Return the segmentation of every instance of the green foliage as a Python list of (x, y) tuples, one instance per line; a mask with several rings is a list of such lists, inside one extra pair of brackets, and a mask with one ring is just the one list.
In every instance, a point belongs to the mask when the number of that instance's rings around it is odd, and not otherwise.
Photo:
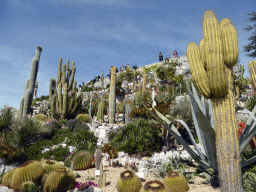
[(243, 187), (244, 191), (249, 191), (251, 192), (256, 191), (256, 174), (252, 172), (246, 172), (243, 176)]
[(80, 150), (86, 150), (93, 154), (96, 148), (97, 141), (97, 137), (94, 136), (94, 133), (86, 130), (85, 130), (75, 133), (73, 137), (70, 137), (70, 145), (75, 147)]
[(64, 161), (67, 156), (68, 156), (70, 152), (69, 153), (69, 149), (66, 145), (66, 147), (64, 147), (61, 145), (60, 145), (54, 149), (51, 152), (51, 150), (44, 153), (41, 153), (43, 154), (39, 156), (42, 158), (48, 159), (52, 159), (53, 156), (54, 158), (54, 160), (59, 161)]
[(2, 139), (0, 141), (0, 158), (2, 158), (6, 160), (6, 163), (11, 164), (21, 160), (25, 154), (25, 151), (21, 149), (15, 149), (15, 148), (11, 146)]
[(5, 132), (10, 131), (10, 125), (14, 122), (14, 118), (11, 110), (11, 107), (7, 107), (9, 106), (6, 107), (1, 110), (2, 114), (0, 116), (0, 134), (3, 133), (7, 133)]
[(33, 100), (32, 105), (32, 106), (36, 105), (37, 100), (38, 101), (49, 100), (49, 95), (45, 96), (44, 95), (40, 97)]
[(157, 136), (159, 135), (160, 130), (154, 129), (152, 127), (148, 121), (144, 119), (138, 119), (133, 122), (128, 124), (120, 129), (116, 132), (111, 132), (109, 135), (109, 140), (111, 145), (119, 151), (123, 151), (131, 155), (135, 153), (143, 152), (147, 155), (151, 155), (154, 151), (160, 151), (161, 146), (160, 145), (159, 146), (161, 138)]
[(110, 143), (106, 143), (105, 145), (104, 143), (104, 147), (102, 151), (103, 153), (107, 153), (108, 154), (110, 159), (115, 158), (119, 157), (118, 156), (118, 152)]
[(153, 69), (157, 68), (158, 64), (156, 64), (150, 67), (145, 68), (146, 73), (151, 72), (151, 69)]
[(17, 149), (23, 149), (28, 146), (35, 144), (38, 141), (42, 139), (43, 135), (47, 134), (52, 131), (48, 129), (50, 128), (46, 126), (42, 126), (39, 122), (37, 122), (26, 117), (20, 121), (18, 121), (14, 124), (11, 127), (11, 131), (7, 136), (6, 140), (8, 144)]
[(93, 91), (93, 87), (83, 86), (81, 92), (88, 92)]
[(58, 121), (61, 126), (64, 125), (66, 125), (67, 121), (67, 119), (62, 119), (64, 120), (60, 119)]
[(124, 95), (125, 93), (125, 89), (121, 87), (122, 82), (120, 81), (119, 80), (116, 84), (116, 95), (119, 96), (120, 95)]
[(87, 126), (86, 124), (81, 122), (80, 120), (76, 119), (70, 119), (72, 120), (68, 120), (66, 124), (67, 127), (70, 131), (75, 132), (83, 130), (89, 130), (88, 124)]
[(47, 115), (42, 114), (38, 114), (32, 117), (33, 120), (41, 121), (45, 121), (47, 119), (46, 116)]
[(246, 101), (245, 106), (249, 111), (252, 111), (254, 108), (256, 104), (256, 97), (254, 94), (253, 97), (252, 97)]

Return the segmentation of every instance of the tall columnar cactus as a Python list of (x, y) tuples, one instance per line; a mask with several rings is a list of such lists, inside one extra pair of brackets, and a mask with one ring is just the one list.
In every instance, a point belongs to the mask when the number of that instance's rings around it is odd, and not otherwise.
[(143, 89), (142, 87), (143, 91), (144, 92), (146, 88), (146, 75), (145, 66), (143, 66)]
[(38, 70), (40, 57), (42, 49), (42, 47), (38, 46), (36, 48), (36, 55), (32, 60), (31, 74), (30, 79), (27, 80), (25, 90), (24, 97), (21, 98), (19, 115), (20, 119), (21, 117), (25, 117), (30, 114), (32, 114), (32, 110), (31, 107), (33, 99), (33, 94), (36, 81)]
[(103, 114), (104, 107), (104, 103), (103, 102), (99, 102), (98, 107), (97, 116), (97, 120), (102, 123), (104, 122), (104, 112)]
[(138, 92), (136, 92), (134, 96), (134, 102), (136, 106), (137, 109), (139, 109), (141, 101), (140, 95), (141, 97), (140, 91)]
[(103, 165), (104, 164), (100, 163), (100, 178), (98, 183), (99, 187), (100, 188), (104, 188), (106, 183), (106, 172), (103, 172)]
[(115, 122), (116, 106), (116, 67), (114, 66), (112, 66), (111, 73), (111, 82), (110, 87), (109, 104), (109, 124), (114, 124)]
[(256, 80), (256, 60), (253, 60), (249, 62), (249, 69), (251, 82), (254, 88), (254, 92), (255, 92)]
[[(67, 59), (67, 65), (65, 64), (62, 65), (62, 58), (59, 58), (58, 71), (57, 80), (57, 84), (55, 79), (50, 79), (49, 96), (51, 100), (51, 109), (53, 116), (60, 116), (61, 119), (65, 119), (67, 115), (75, 115), (76, 112), (79, 111), (79, 107), (81, 107), (82, 100), (82, 96), (80, 92), (76, 97), (76, 87), (77, 83), (74, 79), (75, 72), (76, 70), (75, 63), (73, 60), (71, 69), (69, 69), (69, 59)], [(72, 101), (68, 102), (68, 93), (72, 88), (72, 95), (71, 100)], [(65, 74), (67, 69), (67, 77)], [(62, 95), (62, 91), (63, 89), (63, 93)]]
[(126, 124), (130, 122), (130, 118), (129, 115), (131, 111), (131, 110), (128, 103), (127, 104), (127, 100), (126, 99), (126, 103), (123, 107), (123, 122)]
[(99, 168), (102, 158), (102, 150), (100, 149), (96, 149), (95, 154), (96, 168), (96, 170), (99, 170)]
[(206, 71), (204, 68), (204, 64), (197, 45), (193, 42), (189, 43), (187, 50), (188, 60), (193, 78), (200, 92), (205, 98), (212, 98), (214, 119), (214, 126), (216, 141), (216, 151), (218, 166), (218, 172), (221, 183), (221, 191), (233, 191), (235, 192), (242, 191), (242, 184), (240, 158), (239, 147), (239, 142), (237, 132), (237, 124), (235, 106), (236, 105), (233, 90), (232, 68), (236, 64), (238, 57), (238, 44), (236, 30), (229, 20), (225, 18), (219, 23), (213, 11), (209, 10), (204, 13), (203, 22), (203, 26), (205, 49), (204, 51), (205, 55)]

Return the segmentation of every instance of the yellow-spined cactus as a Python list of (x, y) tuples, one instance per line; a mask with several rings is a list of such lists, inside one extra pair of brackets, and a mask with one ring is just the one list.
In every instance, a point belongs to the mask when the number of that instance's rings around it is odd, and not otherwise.
[(256, 60), (252, 60), (254, 61), (250, 61), (249, 64), (249, 71), (251, 76), (250, 81), (251, 79), (251, 83), (255, 88), (256, 84)]
[(33, 181), (26, 181), (24, 182), (23, 182), (20, 188), (20, 191), (18, 192), (34, 192), (37, 188), (36, 182), (35, 184)]
[(170, 192), (185, 192), (189, 190), (189, 186), (187, 181), (184, 175), (181, 173), (173, 171), (169, 171), (164, 178), (164, 182), (166, 187), (167, 187)]
[(145, 184), (144, 187), (141, 188), (140, 192), (169, 192), (165, 185), (159, 181), (155, 180), (154, 181), (150, 181)]
[(114, 66), (112, 66), (111, 71), (111, 80), (110, 87), (109, 104), (109, 124), (114, 124), (115, 122), (116, 106), (116, 67)]
[(51, 171), (55, 170), (59, 168), (60, 168), (65, 166), (61, 163), (56, 161), (48, 160), (43, 160), (45, 161), (41, 161), (42, 166), (45, 171), (45, 172), (42, 178), (41, 183), (43, 184), (47, 178)]
[(16, 169), (12, 176), (10, 185), (13, 190), (18, 191), (20, 188), (22, 183), (26, 181), (30, 181), (37, 182), (41, 179), (44, 173), (44, 169), (42, 167), (40, 162), (34, 161), (29, 161), (21, 165), (17, 168)]
[(4, 174), (2, 178), (2, 182), (1, 180), (2, 184), (0, 185), (5, 186), (6, 186), (10, 188), (11, 186), (10, 185), (13, 174), (15, 170), (15, 168), (5, 173)]
[(242, 179), (240, 159), (239, 144), (237, 130), (237, 124), (235, 108), (236, 105), (235, 98), (233, 91), (232, 67), (236, 64), (238, 56), (238, 42), (235, 28), (227, 18), (223, 19), (219, 24), (217, 19), (213, 11), (209, 10), (204, 13), (203, 20), (204, 43), (206, 68), (208, 70), (205, 70), (202, 64), (204, 61), (198, 53), (198, 46), (194, 43), (189, 43), (187, 50), (189, 64), (193, 78), (200, 92), (207, 98), (211, 98), (213, 105), (214, 127), (216, 142), (216, 151), (218, 167), (218, 172), (221, 185), (221, 190), (226, 192), (227, 191), (238, 192), (242, 191)]
[(74, 189), (75, 187), (76, 181), (74, 173), (73, 173), (68, 169), (65, 167), (61, 168), (59, 168), (55, 170), (52, 171), (47, 178), (43, 187), (43, 192), (65, 192), (71, 189)]
[(46, 115), (42, 114), (38, 114), (36, 115), (35, 115), (31, 118), (38, 121), (45, 121), (47, 119)]
[(120, 174), (120, 178), (118, 180), (117, 184), (117, 188), (118, 192), (131, 192), (131, 191), (135, 192), (139, 192), (142, 186), (142, 184), (140, 178), (135, 174), (132, 171), (128, 170), (126, 171), (125, 171)]
[(92, 161), (93, 163), (92, 156), (88, 151), (81, 151), (79, 152), (74, 156), (72, 161), (74, 162), (74, 170), (85, 170), (92, 167)]
[(77, 119), (81, 121), (81, 122), (88, 123), (91, 121), (90, 116), (87, 114), (80, 114), (75, 118)]

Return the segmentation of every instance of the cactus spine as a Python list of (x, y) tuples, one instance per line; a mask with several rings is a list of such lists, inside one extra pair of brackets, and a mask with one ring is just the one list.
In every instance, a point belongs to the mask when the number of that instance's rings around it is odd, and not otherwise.
[(221, 21), (219, 25), (215, 15), (211, 10), (204, 12), (203, 23), (203, 28), (205, 45), (206, 63), (207, 73), (204, 68), (202, 58), (200, 57), (197, 45), (193, 42), (188, 44), (187, 53), (191, 71), (193, 78), (196, 83), (199, 90), (206, 98), (211, 98), (213, 103), (214, 125), (216, 140), (216, 149), (218, 168), (218, 172), (221, 184), (221, 191), (233, 191), (235, 192), (242, 191), (242, 179), (240, 159), (239, 144), (237, 132), (237, 123), (235, 109), (235, 100), (233, 92), (233, 87), (232, 68), (237, 61), (238, 55), (238, 46), (236, 30), (235, 29), (228, 19)]
[(114, 124), (115, 122), (116, 106), (116, 67), (114, 66), (112, 66), (111, 73), (111, 82), (110, 87), (109, 104), (109, 124)]
[[(30, 79), (27, 79), (26, 84), (24, 96), (25, 97), (21, 98), (19, 112), (19, 118), (25, 117), (30, 114), (32, 114), (32, 110), (31, 107), (33, 99), (33, 94), (37, 76), (39, 64), (40, 57), (42, 49), (42, 47), (38, 46), (36, 48), (36, 56), (32, 59), (32, 63)], [(24, 106), (21, 106), (22, 105)]]
[(145, 92), (146, 84), (146, 75), (145, 66), (143, 66), (143, 89), (142, 87), (143, 91), (144, 92)]
[(105, 187), (106, 179), (106, 173), (103, 172), (103, 165), (104, 164), (100, 163), (100, 177), (99, 181), (98, 185), (99, 183), (99, 188), (104, 188)]
[[(67, 59), (67, 65), (65, 64), (62, 65), (62, 58), (59, 58), (58, 68), (57, 83), (55, 79), (50, 79), (49, 94), (49, 96), (51, 100), (51, 110), (53, 115), (54, 113), (54, 116), (58, 116), (62, 119), (64, 119), (69, 115), (74, 115), (75, 112), (80, 110), (78, 108), (81, 106), (82, 98), (81, 92), (76, 98), (76, 87), (77, 83), (74, 79), (75, 72), (76, 70), (75, 63), (73, 60), (71, 69), (69, 69), (69, 59)], [(73, 88), (71, 100), (72, 101), (68, 102), (68, 92)], [(67, 77), (65, 76), (66, 72), (67, 69)], [(62, 88), (63, 90), (63, 95), (62, 92)], [(61, 69), (62, 66), (62, 71)]]
[(99, 102), (98, 107), (97, 116), (97, 120), (102, 123), (104, 122), (104, 113), (103, 115), (104, 103), (103, 102)]

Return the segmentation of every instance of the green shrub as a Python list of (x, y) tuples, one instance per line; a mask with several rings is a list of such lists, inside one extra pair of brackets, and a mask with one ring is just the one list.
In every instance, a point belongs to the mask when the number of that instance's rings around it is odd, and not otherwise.
[(94, 154), (94, 153), (96, 149), (97, 140), (98, 138), (94, 136), (94, 133), (87, 130), (83, 130), (73, 134), (73, 137), (70, 138), (70, 145), (75, 147), (80, 150), (86, 150)]
[(109, 138), (110, 144), (119, 151), (123, 151), (131, 155), (135, 153), (144, 152), (145, 154), (150, 156), (154, 151), (159, 152), (161, 147), (160, 145), (161, 137), (158, 136), (159, 132), (160, 134), (160, 130), (154, 129), (147, 120), (139, 118), (134, 123), (130, 123), (125, 126), (121, 129), (120, 129), (116, 132), (114, 132), (110, 133)]
[(60, 125), (60, 126), (65, 125), (66, 125), (67, 121), (67, 119), (62, 119), (64, 120), (60, 119), (58, 121)]
[(66, 147), (64, 147), (61, 145), (58, 146), (58, 147), (52, 150), (48, 151), (44, 153), (42, 153), (42, 158), (49, 159), (51, 159), (51, 156), (54, 156), (55, 160), (58, 161), (64, 161), (67, 156), (68, 156), (70, 152), (69, 153), (69, 149), (66, 145)]
[(71, 131), (73, 132), (77, 132), (83, 130), (89, 130), (88, 124), (87, 126), (86, 124), (81, 122), (80, 120), (76, 119), (70, 119), (72, 120), (68, 120), (66, 124), (67, 128)]
[(31, 118), (34, 120), (41, 121), (45, 121), (47, 119), (46, 115), (42, 114), (38, 114), (36, 115), (35, 115)]

